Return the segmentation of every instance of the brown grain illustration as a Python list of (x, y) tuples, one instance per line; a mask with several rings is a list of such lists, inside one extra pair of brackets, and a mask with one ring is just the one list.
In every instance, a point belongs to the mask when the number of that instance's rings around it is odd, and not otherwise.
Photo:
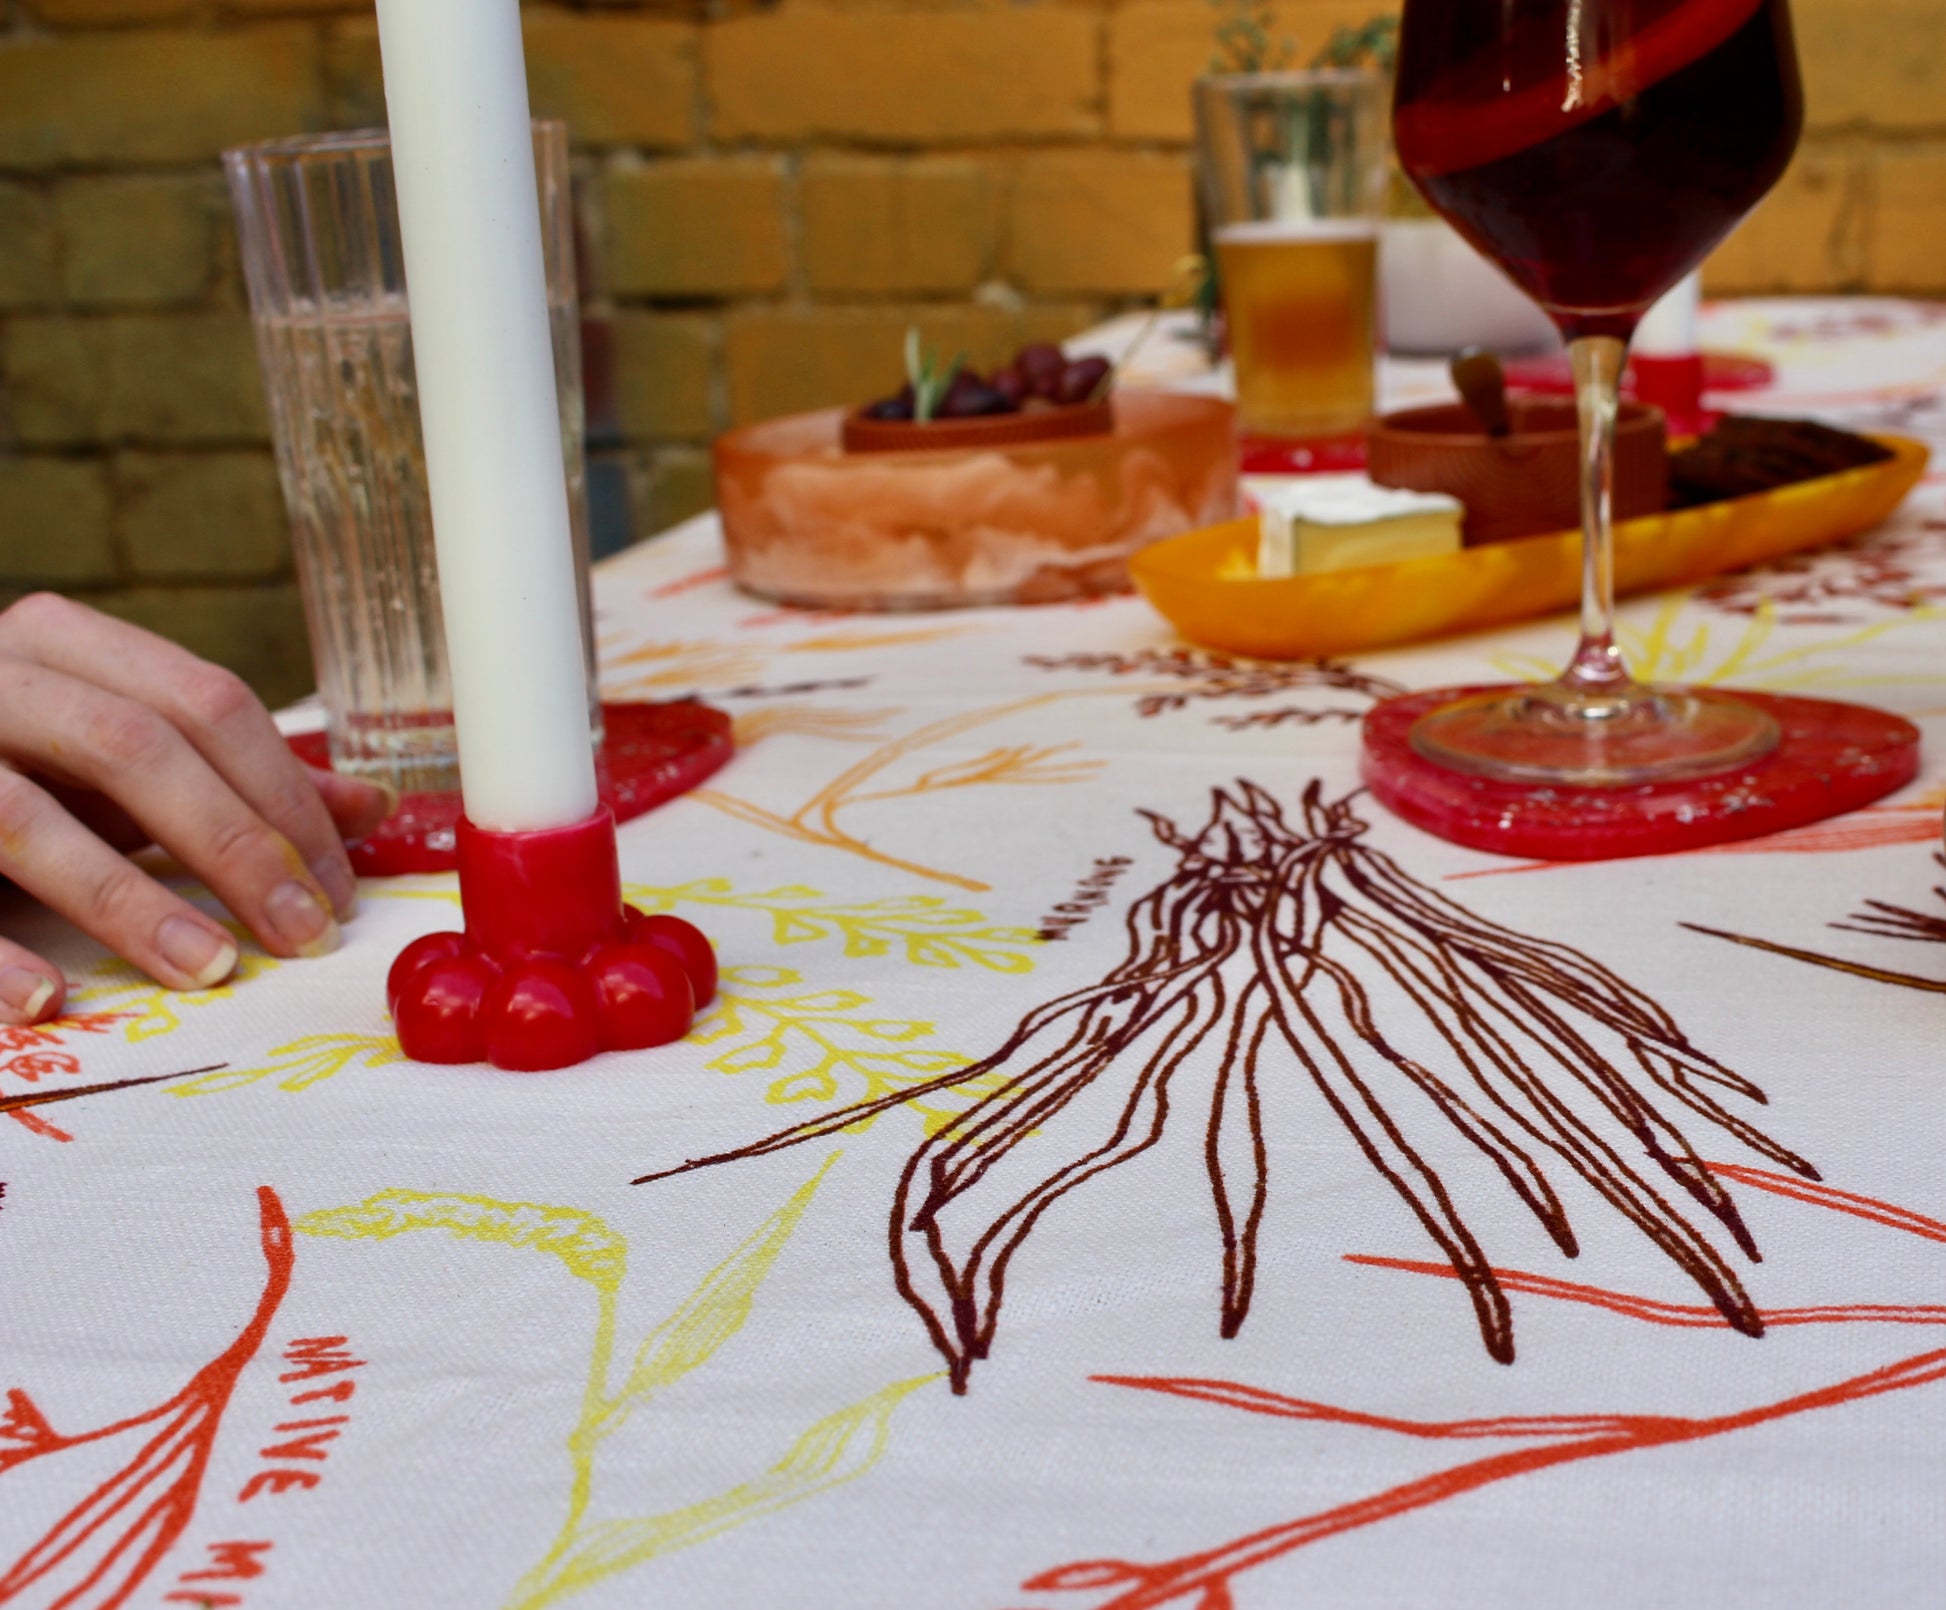
[[(1243, 781), (1214, 793), (1210, 820), (1192, 837), (1161, 816), (1143, 813), (1178, 858), (1175, 871), (1127, 910), (1125, 958), (1099, 981), (1038, 1006), (987, 1059), (896, 1096), (839, 1110), (737, 1149), (637, 1181), (764, 1154), (836, 1131), (923, 1092), (998, 1074), (1003, 1082), (922, 1142), (907, 1160), (890, 1209), (890, 1248), (895, 1280), (964, 1389), (972, 1363), (988, 1354), (1003, 1307), (1009, 1262), (1051, 1207), (1091, 1179), (1152, 1149), (1176, 1112), (1202, 1114), (1202, 1156), (1221, 1244), (1220, 1330), (1234, 1336), (1249, 1313), (1269, 1180), (1265, 1111), (1275, 1080), (1296, 1073), (1317, 1090), (1362, 1155), (1411, 1210), (1466, 1286), (1487, 1351), (1505, 1363), (1515, 1354), (1508, 1298), (1428, 1148), (1456, 1133), (1485, 1157), (1568, 1257), (1579, 1249), (1551, 1170), (1564, 1165), (1677, 1263), (1735, 1328), (1756, 1336), (1762, 1321), (1721, 1249), (1678, 1203), (1699, 1207), (1751, 1260), (1759, 1255), (1726, 1189), (1676, 1125), (1683, 1112), (1718, 1126), (1768, 1158), (1812, 1179), (1817, 1171), (1722, 1105), (1720, 1092), (1763, 1102), (1761, 1090), (1696, 1047), (1655, 1001), (1578, 951), (1488, 922), (1410, 877), (1389, 857), (1358, 842), (1367, 828), (1347, 798), (1328, 803), (1313, 782), (1294, 824), (1265, 790)], [(1436, 1068), (1406, 1047), (1439, 1047)]]
[[(1352, 694), (1365, 701), (1378, 701), (1407, 691), (1389, 679), (1358, 671), (1346, 662), (1330, 660), (1271, 662), (1242, 659), (1194, 648), (1148, 649), (1122, 653), (1107, 652), (1025, 656), (1025, 663), (1042, 670), (1084, 670), (1120, 677), (1162, 678), (1162, 684), (1142, 691), (1135, 704), (1137, 714), (1147, 718), (1183, 710), (1195, 702), (1238, 699), (1252, 700), (1319, 690)], [(1288, 706), (1213, 717), (1214, 724), (1230, 730), (1362, 720), (1367, 704), (1350, 707)]]
[[(1946, 979), (1874, 966), (1806, 948), (1798, 948), (1687, 922), (1684, 927), (1708, 936), (1881, 983), (1928, 992), (1946, 993)], [(1847, 921), (1827, 924), (1833, 930), (1925, 943), (1946, 944), (1946, 908), (1939, 912), (1917, 910), (1877, 900), (1865, 900), (1862, 910), (1851, 913)], [(1931, 892), (1946, 907), (1946, 885), (1936, 885)], [(1933, 860), (1946, 871), (1946, 856), (1935, 850)]]

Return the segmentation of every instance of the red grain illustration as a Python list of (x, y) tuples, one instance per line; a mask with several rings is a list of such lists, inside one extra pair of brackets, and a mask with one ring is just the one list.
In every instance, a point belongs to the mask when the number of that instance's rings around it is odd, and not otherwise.
[(266, 1186), (258, 1189), (261, 1244), (267, 1272), (255, 1311), (233, 1343), (196, 1373), (174, 1397), (144, 1413), (80, 1434), (56, 1432), (23, 1388), (11, 1388), (0, 1423), (0, 1482), (22, 1483), (42, 1476), (34, 1461), (52, 1460), (75, 1449), (114, 1446), (127, 1457), (0, 1576), (0, 1604), (51, 1610), (113, 1610), (128, 1600), (180, 1536), (194, 1512), (217, 1433), (241, 1372), (259, 1350), (289, 1286), (294, 1258), (290, 1226), (277, 1192)]
[[(9, 1076), (32, 1085), (47, 1075), (80, 1073), (81, 1061), (63, 1045), (72, 1035), (107, 1034), (130, 1014), (122, 1013), (80, 1013), (37, 1025), (0, 1027), (0, 1079)], [(32, 1132), (59, 1142), (69, 1142), (73, 1137), (29, 1108), (65, 1098), (70, 1092), (62, 1091), (17, 1097), (0, 1096), (0, 1115), (6, 1115)]]
[[(1420, 1478), (1174, 1559), (1151, 1563), (1103, 1558), (1074, 1562), (1037, 1574), (1022, 1585), (1030, 1593), (1096, 1592), (1089, 1610), (1145, 1610), (1186, 1603), (1198, 1610), (1232, 1610), (1239, 1577), (1312, 1544), (1450, 1501), (1493, 1484), (1560, 1465), (1723, 1436), (1763, 1424), (1930, 1384), (1946, 1377), (1946, 1349), (1935, 1348), (1812, 1389), (1720, 1415), (1682, 1416), (1652, 1413), (1595, 1413), (1417, 1420), (1358, 1411), (1235, 1382), (1197, 1378), (1097, 1375), (1097, 1382), (1279, 1419), (1336, 1424), (1432, 1441), (1506, 1441), (1520, 1445), (1461, 1462)], [(1937, 1242), (1946, 1242), (1946, 1223), (1867, 1196), (1745, 1165), (1712, 1163), (1715, 1174), (1788, 1199)], [(1661, 1326), (1722, 1328), (1726, 1318), (1714, 1307), (1683, 1305), (1496, 1268), (1500, 1289), (1597, 1307), (1619, 1317)], [(1946, 1325), (1946, 1305), (1840, 1304), (1760, 1310), (1765, 1328), (1828, 1324)], [(1449, 1265), (1353, 1254), (1353, 1263), (1451, 1279)]]

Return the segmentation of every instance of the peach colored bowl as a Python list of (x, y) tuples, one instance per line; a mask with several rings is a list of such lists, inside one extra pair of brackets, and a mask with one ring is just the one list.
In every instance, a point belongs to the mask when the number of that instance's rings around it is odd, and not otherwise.
[(776, 601), (818, 608), (900, 610), (1055, 601), (1127, 590), (1129, 554), (1148, 543), (1230, 517), (1237, 511), (1234, 408), (1218, 399), (1129, 390), (1117, 395), (1112, 430), (1095, 435), (972, 449), (847, 454), (840, 443), (845, 411), (831, 408), (727, 432), (715, 445), (718, 498), (730, 575), (745, 590)]
[[(1443, 492), (1460, 499), (1466, 510), (1462, 533), (1467, 547), (1578, 527), (1579, 523), (1579, 454), (1574, 405), (1567, 401), (1514, 399), (1508, 404), (1514, 430), (1507, 438), (1489, 439), (1469, 409), (1458, 403), (1402, 410), (1380, 417), (1367, 427), (1368, 473), (1378, 484), (1401, 489)], [(1625, 402), (1618, 420), (1614, 512), (1617, 521), (1660, 512), (1667, 503), (1667, 445), (1663, 414), (1651, 406)]]

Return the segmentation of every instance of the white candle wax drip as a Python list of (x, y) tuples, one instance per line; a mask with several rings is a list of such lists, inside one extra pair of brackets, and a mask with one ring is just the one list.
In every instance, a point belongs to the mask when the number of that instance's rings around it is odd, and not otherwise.
[(507, 832), (563, 826), (588, 819), (599, 804), (588, 732), (586, 681), (558, 414), (518, 0), (378, 0), (377, 8), (465, 811), (479, 827)]

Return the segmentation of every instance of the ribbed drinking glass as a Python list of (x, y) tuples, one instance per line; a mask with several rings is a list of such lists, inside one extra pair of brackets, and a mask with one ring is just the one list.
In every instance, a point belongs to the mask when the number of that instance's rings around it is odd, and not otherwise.
[[(459, 773), (390, 149), (383, 130), (261, 142), (224, 153), (333, 766), (410, 794), (456, 790)], [(587, 664), (591, 742), (601, 738), (589, 594), (583, 403), (566, 132), (560, 123), (536, 122), (535, 143), (558, 398)]]

